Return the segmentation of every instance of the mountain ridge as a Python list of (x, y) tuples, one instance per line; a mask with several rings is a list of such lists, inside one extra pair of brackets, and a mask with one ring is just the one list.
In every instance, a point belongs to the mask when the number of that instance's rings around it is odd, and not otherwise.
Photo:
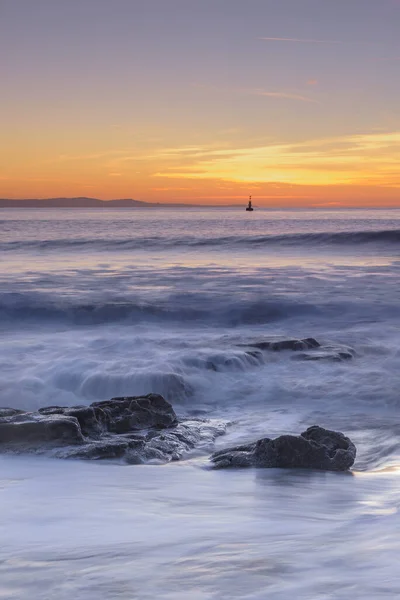
[(38, 198), (22, 199), (14, 199), (0, 198), (0, 208), (136, 208), (175, 207), (193, 207), (202, 205), (190, 204), (168, 203), (153, 203), (132, 199), (124, 199), (102, 200), (97, 198), (83, 197), (54, 197), (56, 198), (36, 199)]

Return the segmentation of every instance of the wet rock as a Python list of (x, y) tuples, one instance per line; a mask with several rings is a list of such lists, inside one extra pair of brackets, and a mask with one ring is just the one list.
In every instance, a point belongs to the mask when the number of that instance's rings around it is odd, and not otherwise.
[(5, 417), (9, 417), (25, 413), (25, 411), (19, 409), (7, 408), (0, 408), (0, 419)]
[(108, 430), (108, 421), (105, 413), (101, 409), (97, 410), (91, 406), (87, 407), (83, 406), (70, 407), (62, 407), (53, 406), (41, 408), (38, 412), (43, 415), (50, 415), (59, 414), (76, 418), (78, 420), (82, 433), (86, 437), (98, 437)]
[(61, 414), (67, 416), (75, 417), (78, 421), (84, 436), (97, 438), (107, 432), (121, 434), (148, 428), (161, 428), (170, 427), (177, 423), (177, 418), (171, 404), (158, 394), (150, 394), (146, 396), (113, 398), (107, 401), (93, 403), (89, 406), (64, 407), (52, 406), (39, 409), (40, 414), (47, 415)]
[(259, 440), (254, 443), (235, 447), (217, 452), (211, 456), (214, 468), (245, 467), (282, 468), (302, 468), (335, 471), (346, 471), (353, 465), (356, 455), (356, 449), (351, 440), (341, 433), (325, 429), (318, 426), (312, 426), (299, 436), (289, 435), (284, 435), (275, 439), (265, 438)]
[(340, 362), (350, 360), (354, 358), (356, 353), (352, 348), (343, 346), (320, 346), (317, 350), (306, 352), (300, 352), (293, 356), (291, 360), (318, 361), (329, 361)]
[(127, 434), (121, 435), (108, 435), (97, 441), (88, 440), (85, 445), (78, 447), (70, 447), (55, 450), (51, 455), (61, 458), (72, 458), (93, 460), (122, 458), (130, 464), (142, 464), (150, 462), (164, 463), (175, 460), (179, 460), (186, 454), (195, 448), (210, 447), (218, 435), (222, 435), (225, 431), (225, 427), (219, 423), (214, 424), (199, 420), (180, 423), (174, 427), (160, 431), (149, 431), (144, 435)]
[(184, 455), (195, 448), (200, 448), (209, 447), (217, 437), (225, 433), (225, 425), (218, 423), (211, 423), (205, 420), (195, 420), (182, 422), (174, 428), (166, 430), (157, 435), (152, 435), (145, 448), (160, 451), (172, 460), (179, 460)]
[(116, 438), (109, 438), (98, 441), (86, 443), (85, 445), (75, 448), (69, 448), (55, 451), (52, 455), (58, 458), (71, 458), (91, 460), (110, 459), (122, 458), (130, 448), (136, 447), (143, 449), (145, 441), (141, 440), (136, 441), (132, 440)]
[(97, 415), (102, 414), (106, 420), (108, 431), (118, 433), (126, 433), (133, 430), (138, 430), (148, 428), (163, 428), (170, 427), (177, 424), (177, 418), (171, 404), (164, 399), (161, 395), (155, 394), (151, 394), (141, 397), (132, 397), (114, 398), (108, 401), (91, 403), (91, 407), (95, 410)]
[(313, 338), (298, 339), (292, 338), (270, 338), (266, 339), (252, 341), (247, 344), (241, 344), (239, 345), (253, 348), (257, 348), (264, 351), (267, 350), (277, 352), (287, 350), (295, 351), (306, 350), (319, 347), (320, 345), (318, 341)]
[(179, 422), (171, 405), (161, 396), (154, 393), (141, 397), (131, 397), (117, 398), (107, 401), (94, 403), (90, 406), (61, 407), (57, 406), (44, 407), (35, 413), (21, 413), (15, 409), (0, 409), (0, 451), (32, 451), (46, 453), (59, 458), (92, 459), (90, 460), (123, 458), (128, 462), (138, 464), (146, 462), (166, 462), (179, 459), (194, 448), (211, 446), (217, 436), (225, 433), (225, 427), (221, 424), (214, 424), (202, 419), (195, 419)]
[(292, 357), (293, 360), (315, 361), (331, 361), (338, 362), (350, 360), (356, 356), (355, 350), (349, 347), (340, 345), (321, 345), (318, 341), (313, 338), (298, 339), (288, 338), (271, 338), (267, 339), (253, 341), (246, 345), (242, 344), (239, 345), (248, 347), (247, 353), (254, 352), (250, 349), (257, 349), (263, 351), (271, 351), (275, 352), (286, 351), (293, 351), (296, 353)]
[(47, 444), (60, 445), (58, 446), (81, 444), (85, 442), (78, 422), (76, 418), (63, 415), (42, 415), (39, 413), (23, 413), (12, 416), (0, 418), (0, 450), (6, 446), (17, 446), (23, 449), (33, 449)]

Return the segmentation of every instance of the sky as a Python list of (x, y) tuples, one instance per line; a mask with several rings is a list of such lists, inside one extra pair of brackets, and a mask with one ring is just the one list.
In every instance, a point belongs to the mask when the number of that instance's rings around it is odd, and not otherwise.
[(300, 206), (400, 206), (400, 0), (0, 0), (0, 198), (34, 198), (84, 196), (103, 198), (132, 198), (152, 202), (192, 202), (208, 204), (245, 203), (250, 193), (259, 206), (285, 207)]

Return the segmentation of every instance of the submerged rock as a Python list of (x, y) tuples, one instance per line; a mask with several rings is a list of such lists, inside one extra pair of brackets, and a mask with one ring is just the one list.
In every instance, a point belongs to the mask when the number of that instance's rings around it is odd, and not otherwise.
[(356, 448), (352, 441), (343, 434), (338, 432), (328, 430), (318, 426), (312, 426), (299, 436), (289, 435), (283, 435), (275, 439), (264, 438), (250, 444), (234, 447), (214, 453), (211, 458), (215, 468), (244, 467), (283, 468), (302, 468), (335, 471), (346, 471), (353, 465), (356, 457)]
[(287, 350), (298, 351), (321, 347), (320, 346), (319, 342), (313, 338), (298, 339), (292, 338), (271, 338), (252, 341), (247, 344), (240, 344), (240, 346), (255, 348), (277, 352)]
[(293, 360), (316, 361), (329, 361), (340, 362), (353, 359), (356, 353), (352, 348), (344, 346), (333, 346), (321, 346), (316, 350), (296, 353), (292, 358)]
[[(352, 348), (346, 346), (336, 345), (322, 345), (314, 338), (297, 339), (293, 338), (270, 338), (266, 339), (252, 341), (247, 344), (239, 344), (247, 348), (260, 350), (264, 352), (267, 351), (279, 352), (284, 351), (294, 351), (295, 355), (291, 358), (294, 360), (315, 361), (334, 361), (338, 362), (352, 359), (356, 353)], [(248, 354), (253, 350), (247, 350)]]
[(10, 409), (0, 409), (0, 451), (31, 451), (48, 454), (61, 458), (104, 459), (124, 458), (131, 463), (142, 463), (150, 461), (166, 462), (179, 459), (187, 452), (198, 446), (208, 445), (225, 431), (224, 426), (203, 420), (195, 420), (179, 422), (171, 404), (158, 394), (150, 394), (146, 396), (115, 398), (108, 401), (94, 403), (89, 406), (63, 407), (55, 406), (41, 408), (38, 412), (31, 413)]

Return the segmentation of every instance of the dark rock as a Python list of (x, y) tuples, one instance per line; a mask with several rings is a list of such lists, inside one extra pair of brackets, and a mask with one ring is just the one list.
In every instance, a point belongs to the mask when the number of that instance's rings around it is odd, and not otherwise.
[(252, 358), (259, 364), (263, 362), (263, 354), (261, 350), (260, 349), (257, 349), (253, 350), (248, 350), (244, 353), (248, 356)]
[(91, 442), (77, 448), (70, 448), (55, 452), (53, 455), (59, 458), (72, 458), (92, 460), (107, 459), (114, 459), (123, 457), (130, 448), (135, 446), (144, 447), (144, 443), (143, 440), (137, 444), (132, 441), (120, 439), (117, 436), (115, 439), (111, 438), (99, 441)]
[(107, 432), (120, 434), (147, 428), (163, 428), (173, 426), (177, 421), (176, 415), (170, 403), (165, 400), (160, 394), (150, 394), (146, 396), (116, 398), (106, 401), (93, 403), (89, 406), (62, 407), (52, 406), (39, 409), (41, 415), (48, 415), (61, 414), (67, 416), (75, 417), (78, 421), (84, 436), (97, 438)]
[(4, 417), (0, 419), (0, 448), (9, 445), (13, 446), (18, 445), (21, 449), (28, 448), (32, 449), (42, 446), (43, 444), (72, 445), (84, 443), (84, 439), (78, 422), (76, 418), (63, 415), (42, 415), (38, 413), (24, 413), (9, 417)]
[(316, 361), (329, 361), (340, 362), (353, 359), (356, 353), (353, 349), (349, 347), (339, 346), (320, 346), (317, 350), (306, 352), (300, 352), (295, 354), (292, 358), (293, 360)]
[(138, 430), (148, 428), (163, 428), (170, 427), (177, 424), (177, 417), (170, 403), (165, 400), (161, 395), (155, 394), (151, 394), (141, 397), (132, 397), (114, 398), (108, 401), (91, 403), (91, 407), (98, 411), (101, 410), (105, 416), (108, 430), (115, 433), (126, 433), (133, 430)]
[[(262, 351), (271, 351), (275, 352), (284, 351), (293, 351), (297, 353), (292, 357), (293, 360), (316, 361), (332, 361), (339, 362), (352, 359), (356, 355), (355, 350), (347, 346), (335, 345), (326, 345), (322, 346), (318, 341), (313, 338), (298, 339), (286, 338), (272, 338), (253, 341), (247, 344), (240, 344), (240, 346), (245, 346), (248, 348), (255, 348)], [(253, 350), (247, 350), (247, 353), (251, 353)]]
[(77, 448), (65, 448), (56, 450), (52, 455), (61, 458), (74, 458), (95, 460), (100, 459), (113, 459), (122, 457), (130, 464), (141, 464), (149, 462), (165, 463), (174, 460), (178, 460), (196, 447), (211, 446), (217, 436), (225, 433), (225, 428), (219, 424), (214, 424), (204, 421), (189, 421), (179, 424), (172, 428), (159, 431), (155, 430), (150, 431), (144, 436), (130, 434), (105, 436), (101, 440), (95, 441), (90, 440), (84, 445)]
[(38, 412), (41, 414), (48, 415), (61, 414), (67, 416), (75, 417), (78, 421), (83, 435), (89, 437), (98, 437), (108, 430), (108, 420), (106, 414), (100, 409), (96, 409), (92, 407), (83, 406), (69, 407), (62, 407), (53, 406), (41, 408)]
[(198, 419), (179, 423), (172, 407), (162, 396), (154, 394), (141, 397), (115, 398), (109, 401), (94, 403), (88, 407), (83, 406), (67, 407), (51, 406), (42, 408), (36, 413), (26, 413), (11, 409), (0, 409), (0, 449), (4, 451), (25, 451), (46, 452), (56, 457), (63, 458), (92, 459), (114, 459), (123, 458), (134, 465), (150, 461), (165, 462), (177, 460), (196, 447), (209, 447), (218, 435), (224, 433), (225, 427), (220, 424)]
[(7, 408), (0, 408), (0, 419), (4, 418), (5, 417), (9, 417), (25, 413), (25, 411), (19, 409)]
[(128, 464), (136, 465), (150, 463), (154, 463), (163, 464), (172, 460), (176, 460), (170, 455), (168, 455), (156, 448), (152, 448), (148, 446), (143, 447), (145, 448), (139, 450), (137, 449), (130, 452), (126, 454), (125, 459)]
[[(174, 426), (178, 421), (171, 405), (162, 396), (154, 394), (141, 397), (116, 398), (105, 402), (94, 403), (90, 406), (64, 407), (53, 406), (41, 408), (37, 413), (27, 413), (12, 409), (1, 409), (0, 418), (0, 444), (3, 448), (7, 445), (19, 445), (24, 448), (38, 449), (43, 445), (50, 444), (62, 446), (88, 443), (100, 439), (104, 434), (113, 433), (131, 433), (136, 430), (151, 428), (164, 428)], [(124, 441), (128, 448), (129, 443)]]
[(211, 458), (215, 468), (242, 467), (287, 468), (302, 468), (335, 471), (346, 471), (353, 465), (356, 455), (356, 448), (349, 438), (340, 433), (324, 429), (318, 426), (312, 426), (299, 436), (284, 435), (275, 439), (263, 438), (254, 443), (235, 447), (214, 453)]
[(65, 410), (68, 408), (64, 407), (54, 406), (50, 406), (48, 407), (43, 407), (38, 409), (38, 413), (45, 415), (64, 414)]
[(300, 339), (284, 338), (272, 338), (253, 341), (247, 344), (241, 344), (239, 345), (253, 348), (257, 348), (264, 351), (267, 350), (276, 352), (280, 351), (289, 350), (295, 351), (306, 350), (319, 347), (320, 345), (318, 341), (313, 338)]
[(155, 449), (171, 457), (172, 460), (177, 460), (196, 447), (199, 448), (211, 445), (217, 437), (225, 433), (225, 426), (220, 424), (201, 420), (185, 421), (179, 424), (175, 428), (166, 430), (157, 435), (153, 435), (146, 446), (149, 449)]

